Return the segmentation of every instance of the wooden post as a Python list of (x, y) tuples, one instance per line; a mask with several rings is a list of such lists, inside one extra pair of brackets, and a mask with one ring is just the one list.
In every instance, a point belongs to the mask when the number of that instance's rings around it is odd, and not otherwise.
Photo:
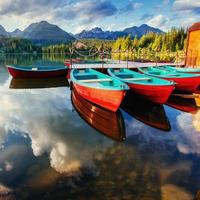
[(121, 44), (119, 47), (119, 63), (120, 65), (121, 55)]
[(129, 61), (129, 52), (130, 44), (128, 45), (127, 54), (128, 54), (127, 57), (127, 69), (128, 67), (129, 62), (128, 64)]
[(69, 48), (70, 52), (70, 68), (72, 68), (72, 60), (73, 48), (73, 44), (71, 42), (71, 47)]
[(189, 44), (190, 32), (188, 28), (187, 31), (187, 37), (186, 41), (187, 39), (186, 46), (186, 56), (184, 61), (184, 65), (188, 65), (188, 48)]
[(103, 42), (101, 46), (102, 58), (102, 68), (104, 68), (104, 49)]

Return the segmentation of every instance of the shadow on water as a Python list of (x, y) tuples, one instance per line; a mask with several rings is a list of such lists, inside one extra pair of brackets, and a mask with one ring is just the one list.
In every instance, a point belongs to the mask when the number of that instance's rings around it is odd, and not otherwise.
[(178, 96), (172, 95), (169, 99), (166, 104), (167, 105), (178, 110), (185, 112), (194, 114), (197, 113), (198, 109), (197, 103), (199, 100), (199, 98), (184, 98), (180, 96)]
[(163, 106), (149, 101), (144, 99), (139, 96), (135, 94), (134, 94), (130, 91), (131, 92), (127, 92), (127, 94), (121, 106), (123, 110), (133, 117), (142, 122), (152, 127), (166, 131), (170, 131), (171, 129), (171, 127), (168, 119), (166, 115), (165, 110)]
[(114, 140), (121, 141), (125, 140), (125, 127), (123, 117), (119, 109), (115, 114), (115, 112), (111, 112), (100, 107), (86, 100), (79, 95), (73, 86), (72, 85), (72, 89), (71, 100), (73, 105), (75, 109), (81, 117), (83, 119), (91, 126), (108, 137)]
[(12, 78), (9, 88), (14, 89), (33, 89), (46, 88), (65, 87), (69, 87), (69, 84), (67, 79), (65, 78), (49, 78), (37, 79), (16, 79)]

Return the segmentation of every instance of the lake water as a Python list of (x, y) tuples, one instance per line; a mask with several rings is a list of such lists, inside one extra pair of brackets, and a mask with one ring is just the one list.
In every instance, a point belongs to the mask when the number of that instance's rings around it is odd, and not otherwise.
[(200, 111), (197, 107), (194, 99), (183, 99), (176, 97), (171, 98), (167, 105), (161, 106), (145, 101), (129, 93), (125, 99), (119, 111), (115, 114), (98, 107), (82, 98), (75, 91), (71, 91), (67, 79), (37, 80), (14, 80), (8, 73), (4, 64), (39, 65), (62, 64), (62, 58), (42, 56), (20, 55), (6, 56), (0, 55), (0, 62), (0, 173), (0, 195), (2, 199), (69, 199), (92, 200), (96, 199), (109, 200), (172, 200), (176, 199), (187, 200), (194, 199), (200, 188)]

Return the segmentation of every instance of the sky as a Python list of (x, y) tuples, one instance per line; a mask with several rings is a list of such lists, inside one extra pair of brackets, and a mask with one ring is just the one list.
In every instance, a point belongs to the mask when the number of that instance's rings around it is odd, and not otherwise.
[(24, 30), (29, 24), (45, 20), (50, 23), (58, 25), (67, 32), (77, 33), (83, 30), (83, 29), (88, 30), (95, 27), (100, 27), (104, 30), (122, 30), (125, 28), (133, 26), (138, 26), (144, 23), (154, 27), (159, 28), (165, 31), (169, 30), (172, 27), (187, 27), (192, 25), (192, 23), (200, 21), (200, 0), (122, 0), (49, 0), (0, 0), (0, 24), (8, 31), (12, 31), (17, 28)]

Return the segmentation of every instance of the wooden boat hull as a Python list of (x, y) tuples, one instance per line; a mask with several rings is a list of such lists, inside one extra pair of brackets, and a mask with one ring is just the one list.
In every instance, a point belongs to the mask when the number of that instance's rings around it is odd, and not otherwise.
[(173, 78), (169, 77), (171, 78), (163, 78), (166, 80), (174, 81), (176, 83), (175, 88), (176, 90), (181, 91), (190, 92), (188, 93), (195, 92), (197, 90), (200, 84), (200, 77), (195, 77), (179, 78)]
[(144, 98), (156, 103), (160, 104), (164, 104), (169, 98), (171, 94), (174, 89), (174, 86), (172, 85), (165, 86), (147, 85), (131, 84), (133, 83), (129, 84), (128, 84), (132, 91), (135, 93), (140, 95)]
[(16, 69), (8, 66), (8, 68), (7, 66), (9, 72), (12, 76), (14, 78), (44, 78), (61, 77), (66, 77), (67, 75), (67, 71), (68, 71), (67, 67), (66, 69), (61, 69), (49, 71), (32, 71)]
[(82, 119), (91, 126), (101, 133), (110, 138), (117, 141), (124, 141), (126, 136), (125, 133), (125, 127), (123, 117), (119, 109), (116, 113), (107, 110), (90, 102), (85, 99), (80, 95), (78, 93), (74, 87), (72, 87), (72, 95), (71, 97), (72, 103), (75, 109)]
[(77, 92), (84, 98), (106, 109), (111, 111), (116, 112), (120, 106), (121, 103), (125, 96), (126, 92), (125, 90), (109, 90), (94, 88), (89, 87), (81, 85), (77, 83), (73, 83), (74, 86)]

